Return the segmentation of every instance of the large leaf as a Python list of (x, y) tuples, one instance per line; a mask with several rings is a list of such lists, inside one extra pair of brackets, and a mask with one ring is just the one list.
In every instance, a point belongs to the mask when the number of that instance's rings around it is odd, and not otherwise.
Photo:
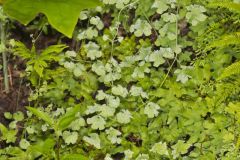
[(92, 8), (97, 6), (101, 4), (99, 0), (45, 0), (7, 0), (4, 4), (4, 10), (7, 14), (9, 16), (12, 18), (17, 20), (26, 25), (34, 19), (39, 13), (43, 13), (47, 17), (50, 24), (57, 30), (62, 33), (71, 38), (76, 24), (77, 24), (78, 18), (80, 11), (81, 11), (88, 8)]

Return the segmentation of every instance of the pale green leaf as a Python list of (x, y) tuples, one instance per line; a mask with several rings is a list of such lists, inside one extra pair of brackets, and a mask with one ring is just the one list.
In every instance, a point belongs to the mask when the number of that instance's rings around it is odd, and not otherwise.
[(30, 145), (30, 143), (25, 139), (21, 139), (20, 143), (19, 141), (19, 146), (23, 149), (27, 149)]
[(158, 111), (160, 108), (158, 104), (151, 102), (149, 102), (144, 109), (144, 115), (145, 113), (148, 117), (149, 118), (153, 118), (157, 116), (158, 116), (159, 111)]
[(132, 117), (131, 113), (127, 110), (121, 110), (121, 112), (117, 113), (116, 118), (119, 123), (126, 124), (130, 122)]
[(118, 137), (122, 134), (121, 133), (120, 131), (115, 129), (111, 127), (112, 128), (107, 129), (106, 132), (106, 133), (108, 136), (107, 135), (108, 141), (109, 139), (111, 143), (114, 144), (116, 143), (119, 144), (121, 143), (121, 138)]
[(88, 124), (91, 124), (91, 128), (94, 129), (96, 129), (103, 130), (105, 127), (106, 122), (102, 116), (98, 115), (94, 116), (92, 118), (88, 118), (87, 121)]
[(126, 97), (128, 93), (127, 89), (121, 86), (122, 85), (116, 85), (118, 86), (113, 86), (112, 88), (112, 92), (114, 95), (121, 96), (124, 98)]
[(160, 155), (164, 155), (168, 156), (169, 155), (167, 146), (166, 142), (163, 143), (161, 142), (157, 143), (155, 143), (151, 149), (150, 151), (154, 153), (156, 153)]
[(98, 134), (94, 133), (90, 133), (92, 134), (89, 134), (89, 136), (84, 136), (83, 139), (85, 141), (91, 145), (92, 145), (98, 149), (102, 148), (101, 147), (100, 142), (101, 142)]
[(64, 141), (67, 145), (71, 144), (75, 144), (77, 141), (78, 137), (78, 133), (76, 132), (64, 131), (62, 136), (64, 140)]

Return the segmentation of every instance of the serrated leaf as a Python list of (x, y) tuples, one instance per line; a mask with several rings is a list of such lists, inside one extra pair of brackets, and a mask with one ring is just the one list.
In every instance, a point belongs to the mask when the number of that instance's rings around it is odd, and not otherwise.
[(92, 8), (97, 6), (101, 4), (99, 0), (90, 0), (86, 1), (82, 0), (67, 0), (69, 1), (63, 0), (7, 0), (4, 4), (4, 11), (11, 17), (17, 20), (26, 25), (30, 22), (40, 13), (41, 13), (45, 14), (48, 19), (49, 22), (55, 29), (64, 34), (70, 38), (72, 37), (72, 34), (77, 23), (80, 11), (81, 11), (88, 8)]

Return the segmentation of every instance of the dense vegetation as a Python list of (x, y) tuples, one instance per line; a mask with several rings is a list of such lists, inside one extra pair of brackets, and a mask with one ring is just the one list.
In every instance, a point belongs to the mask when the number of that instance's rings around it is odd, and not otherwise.
[[(4, 117), (8, 123), (0, 123), (0, 160), (25, 160), (44, 159), (108, 160), (166, 160), (170, 159), (189, 160), (195, 159), (200, 160), (240, 160), (240, 60), (240, 0), (202, 0), (98, 0), (4, 0), (0, 9), (1, 31), (2, 74), (6, 93), (10, 90), (8, 83), (7, 59), (11, 62), (23, 61), (25, 70), (20, 75), (24, 80), (23, 84), (29, 88), (28, 106), (24, 106), (25, 111), (5, 112)], [(17, 29), (20, 33), (20, 38), (14, 35)], [(48, 40), (54, 43), (43, 43)], [(45, 37), (44, 41), (40, 41), (41, 37)]]

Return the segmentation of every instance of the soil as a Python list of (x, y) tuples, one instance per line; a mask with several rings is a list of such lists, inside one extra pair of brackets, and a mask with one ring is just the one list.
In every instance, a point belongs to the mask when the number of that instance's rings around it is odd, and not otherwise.
[(3, 79), (3, 75), (1, 71), (0, 74), (0, 84), (1, 82), (0, 91), (0, 123), (6, 125), (10, 122), (4, 118), (4, 112), (8, 112), (13, 113), (17, 111), (21, 111), (25, 112), (25, 106), (29, 105), (27, 100), (29, 93), (29, 89), (25, 86), (27, 85), (23, 85), (24, 81), (24, 79), (20, 78), (20, 75), (13, 75), (17, 73), (19, 74), (19, 71), (14, 70), (16, 71), (11, 71), (9, 75), (10, 88), (10, 92), (8, 93), (4, 90)]

